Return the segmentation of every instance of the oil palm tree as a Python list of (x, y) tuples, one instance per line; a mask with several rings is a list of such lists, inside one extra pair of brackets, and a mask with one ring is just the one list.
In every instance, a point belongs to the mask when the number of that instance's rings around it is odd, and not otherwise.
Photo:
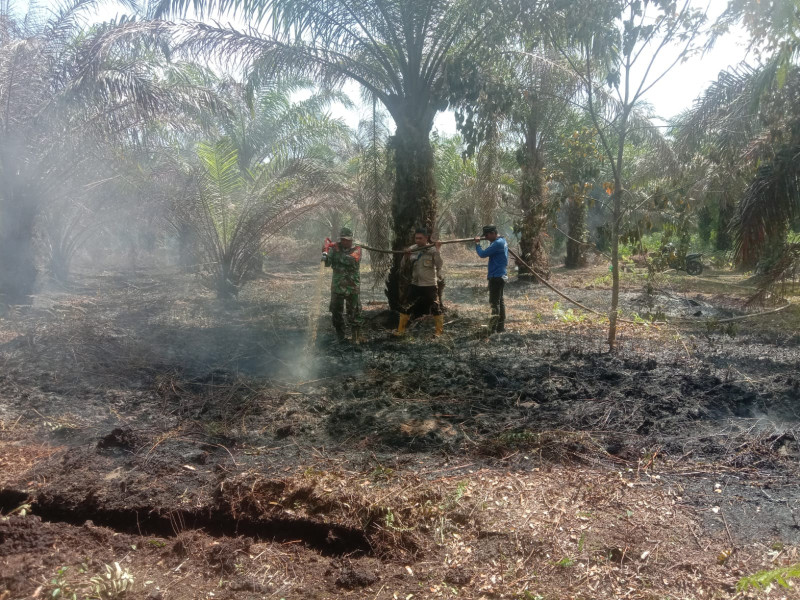
[[(195, 50), (210, 51), (227, 58), (234, 56), (252, 65), (255, 78), (289, 71), (330, 87), (337, 87), (347, 81), (357, 82), (384, 106), (394, 121), (396, 130), (391, 142), (394, 159), (395, 184), (392, 203), (393, 247), (397, 249), (411, 242), (415, 225), (433, 226), (436, 221), (436, 189), (434, 175), (434, 158), (429, 136), (436, 114), (447, 107), (453, 68), (499, 33), (500, 27), (511, 22), (503, 12), (505, 4), (482, 0), (161, 0), (154, 12), (155, 16), (184, 15), (192, 8), (199, 16), (234, 14), (248, 22), (251, 27), (246, 30), (194, 22), (184, 26), (183, 33), (186, 44)], [(399, 302), (396, 277), (390, 277), (388, 294), (391, 307), (396, 308)], [(391, 271), (396, 275), (399, 258)]]
[[(500, 54), (489, 52), (476, 64), (474, 86), (482, 90), (476, 111), (470, 102), (460, 104), (459, 120), (467, 138), (474, 143), (480, 141), (483, 148), (497, 146), (500, 132), (516, 146), (517, 179), (518, 189), (516, 207), (511, 208), (520, 244), (520, 253), (523, 259), (545, 278), (549, 277), (549, 260), (545, 240), (547, 227), (554, 217), (558, 207), (558, 201), (548, 196), (545, 184), (545, 171), (551, 151), (555, 149), (561, 131), (560, 127), (576, 99), (579, 89), (579, 79), (569, 69), (564, 60), (553, 51), (541, 47), (528, 51), (534, 44), (529, 40), (517, 40), (517, 46)], [(520, 265), (520, 273), (531, 281), (535, 281), (528, 269)]]
[(197, 147), (198, 164), (194, 171), (198, 192), (188, 197), (177, 217), (193, 229), (199, 246), (198, 250), (207, 267), (208, 281), (222, 299), (236, 294), (263, 252), (270, 246), (270, 238), (292, 222), (324, 204), (328, 195), (340, 193), (343, 189), (327, 169), (309, 157), (286, 160), (276, 157), (269, 162), (257, 164), (253, 170), (243, 171), (239, 166), (238, 151), (229, 140), (223, 139), (215, 143), (200, 143)]
[(518, 223), (522, 258), (546, 278), (550, 274), (548, 254), (544, 241), (548, 224), (553, 220), (558, 208), (558, 202), (546, 194), (544, 173), (548, 151), (558, 139), (559, 125), (563, 123), (579, 89), (577, 79), (569, 74), (562, 60), (553, 53), (542, 52), (537, 54), (526, 53), (516, 65), (514, 78), (519, 90), (516, 101), (512, 104), (511, 119), (520, 141), (517, 155), (521, 171), (521, 186), (519, 202), (520, 216)]
[(682, 148), (692, 150), (715, 165), (725, 164), (741, 181), (730, 227), (733, 238), (736, 263), (744, 267), (753, 267), (760, 263), (764, 267), (758, 291), (751, 300), (762, 301), (776, 284), (788, 277), (795, 277), (800, 264), (800, 246), (789, 239), (791, 229), (797, 231), (800, 218), (800, 79), (800, 12), (797, 1), (759, 3), (746, 0), (730, 0), (715, 29), (722, 34), (733, 24), (742, 23), (751, 35), (751, 50), (760, 60), (756, 68), (745, 64), (722, 73), (681, 120), (677, 139)]
[(758, 67), (743, 65), (722, 73), (678, 122), (676, 140), (684, 154), (712, 164), (704, 179), (713, 178), (723, 166), (723, 182), (739, 181), (734, 191), (738, 197), (730, 227), (733, 234), (735, 257), (738, 264), (751, 268), (768, 254), (776, 252), (783, 243), (790, 228), (800, 215), (800, 69), (794, 64), (785, 69), (783, 56), (776, 55), (773, 59)]

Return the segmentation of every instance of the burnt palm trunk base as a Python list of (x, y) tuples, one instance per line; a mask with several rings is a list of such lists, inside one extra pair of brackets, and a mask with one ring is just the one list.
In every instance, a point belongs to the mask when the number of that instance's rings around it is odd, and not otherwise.
[(396, 311), (400, 312), (407, 296), (408, 288), (408, 281), (400, 267), (401, 255), (394, 255), (392, 264), (386, 281), (385, 292), (388, 302), (390, 310)]
[(546, 280), (550, 278), (551, 273), (549, 265), (549, 257), (543, 234), (539, 234), (528, 238), (522, 237), (520, 241), (520, 257), (535, 271), (537, 275), (530, 271), (525, 265), (519, 264), (517, 265), (519, 269), (518, 273), (520, 282), (539, 283), (539, 275)]

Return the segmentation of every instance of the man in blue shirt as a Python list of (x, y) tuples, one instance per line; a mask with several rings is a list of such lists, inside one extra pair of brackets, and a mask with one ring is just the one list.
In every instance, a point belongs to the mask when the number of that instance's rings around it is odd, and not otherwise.
[(504, 331), (504, 327), (506, 315), (503, 295), (505, 283), (507, 279), (508, 246), (504, 238), (500, 237), (496, 225), (485, 225), (483, 229), (483, 235), (490, 244), (486, 249), (481, 249), (479, 236), (475, 238), (476, 250), (479, 257), (484, 258), (489, 258), (488, 267), (488, 280), (491, 312), (490, 329), (491, 333)]

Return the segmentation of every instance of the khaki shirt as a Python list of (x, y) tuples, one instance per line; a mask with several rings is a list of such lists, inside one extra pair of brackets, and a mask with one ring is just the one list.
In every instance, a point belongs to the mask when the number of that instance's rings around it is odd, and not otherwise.
[(433, 247), (421, 250), (417, 250), (418, 246), (416, 244), (406, 249), (412, 253), (403, 257), (401, 268), (407, 265), (410, 260), (412, 267), (412, 273), (411, 284), (423, 287), (437, 286), (437, 282), (441, 277), (441, 271), (443, 264), (441, 256), (437, 249)]

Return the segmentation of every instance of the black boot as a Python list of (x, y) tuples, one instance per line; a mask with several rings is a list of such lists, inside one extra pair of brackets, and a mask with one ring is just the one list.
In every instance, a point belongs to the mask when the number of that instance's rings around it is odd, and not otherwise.
[(501, 304), (499, 308), (499, 316), (496, 325), (495, 331), (499, 333), (505, 331), (505, 319), (506, 321), (505, 305)]
[(340, 325), (338, 326), (334, 326), (337, 341), (342, 342), (346, 341), (346, 333), (344, 328), (345, 327)]

